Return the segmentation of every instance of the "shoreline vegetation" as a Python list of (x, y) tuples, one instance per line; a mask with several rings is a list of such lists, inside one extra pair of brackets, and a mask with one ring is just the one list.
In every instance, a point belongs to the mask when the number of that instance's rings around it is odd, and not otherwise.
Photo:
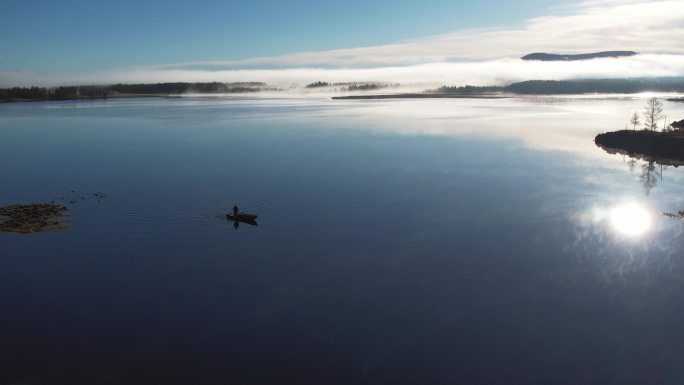
[[(161, 83), (72, 86), (50, 87), (17, 87), (0, 89), (0, 102), (20, 102), (66, 100), (89, 100), (119, 98), (178, 97), (183, 95), (244, 94), (267, 92), (283, 92), (293, 90), (310, 90), (334, 92), (360, 92), (354, 95), (336, 95), (331, 98), (337, 100), (346, 99), (475, 98), (501, 98), (521, 96), (568, 95), (612, 94), (635, 94), (645, 92), (665, 92), (684, 93), (684, 77), (658, 78), (602, 79), (550, 80), (532, 80), (512, 83), (505, 86), (445, 86), (420, 92), (402, 93), (376, 93), (381, 90), (398, 89), (401, 84), (377, 82), (356, 82), (332, 83), (321, 81), (310, 83), (304, 86), (288, 88), (279, 88), (263, 82), (209, 83)], [(684, 98), (667, 99), (673, 102), (683, 102)]]
[(171, 97), (186, 94), (238, 94), (269, 91), (279, 91), (280, 89), (270, 86), (262, 82), (247, 82), (225, 83), (216, 82), (206, 83), (191, 83), (178, 82), (172, 83), (126, 84), (73, 86), (47, 87), (17, 87), (0, 89), (0, 102), (19, 102), (73, 100), (89, 100), (119, 98)]
[(319, 81), (305, 85), (305, 89), (330, 89), (335, 92), (371, 91), (388, 88), (395, 88), (401, 85), (397, 83), (369, 82), (343, 82), (331, 83), (320, 81)]
[(498, 94), (493, 93), (491, 94), (470, 94), (448, 93), (403, 93), (399, 94), (372, 94), (360, 95), (338, 96), (333, 96), (332, 100), (351, 100), (374, 99), (431, 99), (454, 98), (481, 99), (500, 99), (512, 97), (517, 95), (500, 93)]
[[(209, 95), (242, 94), (269, 92), (283, 92), (289, 90), (269, 85), (263, 82), (245, 82), (223, 83), (219, 82), (201, 83), (196, 83), (174, 82), (176, 83), (160, 83), (97, 85), (46, 87), (17, 87), (0, 89), (0, 102), (20, 102), (109, 99), (127, 98), (166, 97), (178, 97), (184, 95)], [(330, 88), (334, 92), (363, 92), (395, 87), (400, 84), (376, 82), (357, 82), (335, 83), (317, 82), (307, 85), (305, 89), (322, 88)]]
[[(583, 79), (558, 81), (554, 80), (533, 80), (513, 83), (506, 86), (444, 86), (421, 93), (387, 94), (374, 94), (332, 97), (337, 100), (351, 99), (442, 98), (500, 98), (522, 96), (569, 95), (614, 94), (636, 94), (646, 92), (684, 92), (684, 78), (676, 77), (674, 78), (663, 78), (611, 79)], [(683, 97), (667, 101), (684, 101)]]

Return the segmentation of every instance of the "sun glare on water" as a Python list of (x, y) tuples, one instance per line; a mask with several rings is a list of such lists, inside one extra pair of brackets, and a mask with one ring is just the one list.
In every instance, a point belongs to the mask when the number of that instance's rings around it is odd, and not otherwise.
[(614, 207), (610, 212), (609, 217), (612, 227), (619, 233), (630, 236), (636, 236), (641, 235), (648, 231), (651, 226), (651, 217), (647, 210), (640, 206), (634, 203), (627, 203), (622, 205)]

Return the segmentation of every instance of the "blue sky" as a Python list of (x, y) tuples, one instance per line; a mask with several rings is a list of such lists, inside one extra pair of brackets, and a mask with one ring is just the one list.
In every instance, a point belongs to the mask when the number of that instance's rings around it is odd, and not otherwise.
[(496, 0), (464, 1), (444, 0), (400, 1), (394, 0), (366, 1), (353, 0), (326, 2), (309, 0), (203, 1), (199, 2), (171, 0), (136, 1), (34, 0), (28, 1), (2, 0), (0, 16), (0, 69), (38, 71), (44, 73), (71, 73), (81, 71), (99, 71), (114, 68), (190, 61), (233, 60), (298, 52), (380, 45), (463, 29), (520, 25), (527, 19), (545, 14), (549, 8), (564, 3), (556, 0), (530, 0), (517, 2)]
[[(0, 87), (42, 85), (98, 84), (179, 81), (265, 81), (275, 85), (300, 85), (319, 80), (334, 81), (386, 81), (425, 87), (429, 85), (487, 85), (534, 79), (684, 76), (684, 0), (583, 0), (579, 1), (535, 0), (516, 2), (498, 0), (462, 1), (445, 0), (399, 1), (382, 0), (371, 2), (356, 0), (329, 2), (306, 0), (282, 1), (267, 0), (238, 2), (211, 0), (196, 2), (169, 0), (164, 1), (0, 0)], [(635, 57), (567, 63), (522, 61), (519, 57), (532, 52), (579, 53), (606, 50), (632, 50), (641, 53)]]

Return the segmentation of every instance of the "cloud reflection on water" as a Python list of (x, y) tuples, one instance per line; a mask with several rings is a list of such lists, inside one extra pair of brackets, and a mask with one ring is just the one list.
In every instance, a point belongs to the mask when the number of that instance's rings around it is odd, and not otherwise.
[[(595, 146), (593, 139), (598, 133), (624, 128), (632, 111), (642, 111), (645, 95), (600, 98), (596, 96), (574, 97), (533, 97), (502, 99), (457, 99), (342, 102), (356, 114), (355, 123), (362, 127), (402, 134), (419, 135), (472, 136), (509, 140), (519, 140), (526, 146), (535, 150), (570, 152), (590, 160), (604, 160), (614, 158)], [(667, 114), (673, 118), (684, 117), (684, 103), (667, 103)], [(355, 117), (347, 115), (347, 119)]]

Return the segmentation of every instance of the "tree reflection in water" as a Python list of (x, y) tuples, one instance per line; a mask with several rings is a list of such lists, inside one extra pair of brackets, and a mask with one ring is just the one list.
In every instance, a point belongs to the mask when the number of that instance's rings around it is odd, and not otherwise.
[[(640, 184), (644, 190), (646, 195), (649, 195), (650, 191), (657, 186), (659, 181), (662, 181), (664, 169), (665, 171), (668, 166), (652, 161), (650, 161), (641, 165), (641, 174), (638, 178)], [(681, 210), (675, 213), (665, 212), (662, 214), (673, 219), (684, 220), (684, 210)], [(630, 158), (624, 162), (627, 164), (630, 172), (633, 172), (639, 160), (630, 157)]]
[(662, 180), (662, 168), (658, 169), (655, 162), (651, 161), (642, 165), (642, 172), (639, 177), (639, 181), (646, 194), (649, 195), (650, 191), (657, 186), (659, 180)]

